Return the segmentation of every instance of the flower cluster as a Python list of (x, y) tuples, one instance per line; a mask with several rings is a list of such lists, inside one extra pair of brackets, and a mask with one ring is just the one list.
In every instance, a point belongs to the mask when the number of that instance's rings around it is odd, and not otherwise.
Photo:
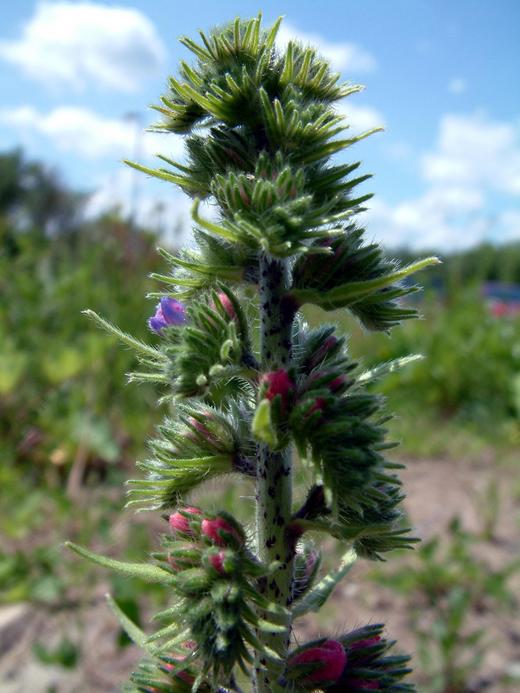
[[(183, 666), (191, 665), (190, 671), (208, 680), (228, 680), (236, 664), (244, 668), (251, 660), (250, 645), (260, 646), (254, 631), (258, 628), (280, 629), (279, 620), (287, 617), (281, 610), (273, 610), (260, 593), (259, 581), (266, 579), (273, 568), (261, 564), (249, 549), (243, 527), (228, 513), (209, 514), (194, 506), (183, 506), (167, 517), (170, 533), (162, 537), (162, 551), (153, 554), (160, 567), (171, 574), (171, 583), (176, 599), (176, 607), (164, 613), (165, 624), (151, 640), (170, 640), (174, 634), (188, 633), (193, 645), (188, 656), (183, 659)], [(261, 608), (264, 615), (261, 621), (257, 614)]]

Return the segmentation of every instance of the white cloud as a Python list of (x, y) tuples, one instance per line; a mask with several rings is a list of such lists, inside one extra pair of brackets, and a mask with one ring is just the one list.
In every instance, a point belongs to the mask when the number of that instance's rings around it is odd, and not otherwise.
[(452, 94), (458, 95), (466, 91), (467, 87), (467, 83), (465, 79), (458, 77), (451, 80), (448, 85), (448, 89)]
[(517, 210), (507, 210), (502, 213), (500, 220), (501, 231), (500, 240), (504, 242), (520, 240), (520, 210), (516, 209)]
[(124, 91), (133, 91), (161, 65), (165, 57), (165, 49), (153, 24), (143, 13), (136, 9), (114, 5), (110, 6), (89, 2), (64, 2), (38, 3), (34, 14), (24, 26), (19, 39), (0, 43), (0, 56), (20, 67), (27, 75), (49, 85), (80, 89), (89, 83)]
[(306, 45), (309, 44), (315, 46), (320, 54), (329, 61), (334, 69), (339, 71), (360, 72), (369, 72), (376, 69), (377, 63), (373, 55), (358, 45), (350, 42), (334, 42), (328, 41), (318, 34), (303, 32), (287, 22), (282, 22), (277, 38), (277, 42), (280, 47), (285, 47), (290, 40), (296, 40)]
[(380, 241), (391, 247), (434, 248), (460, 249), (471, 245), (482, 237), (482, 212), (484, 201), (480, 192), (462, 189), (437, 187), (427, 190), (423, 195), (391, 206), (376, 199), (369, 201), (368, 228)]
[[(408, 246), (416, 248), (439, 248), (449, 250), (465, 248), (484, 240), (502, 242), (520, 238), (520, 212), (518, 208), (518, 197), (520, 193), (520, 123), (493, 121), (481, 114), (461, 115), (448, 114), (441, 119), (436, 147), (422, 156), (420, 174), (425, 185), (425, 191), (417, 197), (392, 205), (376, 200), (371, 201), (368, 228), (380, 240), (390, 246)], [(497, 192), (500, 205), (497, 212)]]
[[(134, 157), (136, 132), (136, 125), (125, 119), (105, 118), (94, 112), (83, 108), (62, 106), (43, 114), (31, 106), (23, 106), (18, 108), (0, 110), (0, 123), (13, 127), (22, 133), (34, 132), (49, 138), (60, 150), (72, 152), (83, 158), (94, 159), (102, 157), (123, 158)], [(181, 138), (174, 134), (143, 133), (140, 137), (139, 153), (148, 158), (152, 156), (158, 151), (169, 156), (177, 157), (181, 155), (183, 146)]]
[(481, 186), (507, 194), (520, 195), (520, 128), (517, 123), (492, 121), (479, 113), (471, 115), (445, 115), (441, 120), (438, 142), (435, 150), (426, 154), (422, 160), (422, 170), (426, 181), (447, 185)]
[(351, 99), (348, 99), (337, 106), (336, 110), (347, 119), (347, 121), (354, 134), (360, 133), (375, 127), (380, 127), (385, 125), (384, 117), (380, 111), (375, 108), (368, 106), (361, 106), (351, 103)]

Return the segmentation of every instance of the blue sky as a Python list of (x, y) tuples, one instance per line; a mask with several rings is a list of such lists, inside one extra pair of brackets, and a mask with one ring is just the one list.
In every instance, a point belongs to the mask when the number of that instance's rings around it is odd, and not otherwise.
[[(339, 108), (350, 118), (355, 131), (383, 123), (385, 131), (358, 145), (347, 156), (362, 159), (364, 169), (375, 174), (367, 188), (377, 193), (365, 218), (371, 235), (392, 246), (432, 247), (447, 250), (466, 247), (484, 239), (500, 242), (520, 239), (520, 89), (518, 85), (520, 5), (516, 0), (392, 0), (289, 2), (138, 0), (113, 2), (40, 2), (23, 0), (1, 4), (0, 75), (3, 97), (0, 106), (0, 149), (22, 144), (29, 154), (57, 166), (71, 186), (92, 191), (91, 211), (119, 203), (126, 210), (132, 186), (132, 173), (120, 163), (134, 151), (135, 126), (124, 114), (137, 113), (144, 126), (153, 121), (153, 112), (146, 109), (163, 92), (167, 75), (175, 73), (178, 61), (188, 54), (176, 39), (237, 16), (252, 16), (262, 9), (266, 23), (285, 15), (280, 44), (292, 37), (315, 44), (348, 81), (365, 83), (367, 90), (346, 100)], [(188, 201), (167, 186), (143, 179), (139, 183), (139, 215), (169, 232), (179, 217), (187, 223)], [(140, 138), (140, 160), (152, 164), (155, 151), (179, 155), (183, 145), (176, 136), (161, 137), (148, 134)]]

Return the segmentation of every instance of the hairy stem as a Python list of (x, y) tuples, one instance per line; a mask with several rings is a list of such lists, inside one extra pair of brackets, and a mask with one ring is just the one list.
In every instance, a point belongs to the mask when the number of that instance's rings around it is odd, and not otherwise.
[[(259, 558), (266, 563), (281, 561), (281, 568), (260, 587), (269, 600), (288, 607), (291, 600), (293, 569), (293, 552), (286, 539), (286, 529), (291, 517), (292, 489), (292, 469), (291, 452), (289, 448), (274, 452), (266, 444), (259, 445), (256, 494), (257, 500), (257, 547)], [(291, 356), (291, 333), (293, 316), (284, 309), (284, 298), (288, 283), (288, 261), (271, 259), (263, 255), (260, 260), (261, 361), (262, 371), (266, 372), (288, 367)], [(280, 686), (276, 684), (283, 672), (278, 669), (265, 668), (266, 662), (261, 657), (255, 670), (255, 689), (257, 693), (270, 693)], [(285, 633), (258, 633), (260, 639), (284, 658), (288, 649), (290, 634), (290, 624)]]

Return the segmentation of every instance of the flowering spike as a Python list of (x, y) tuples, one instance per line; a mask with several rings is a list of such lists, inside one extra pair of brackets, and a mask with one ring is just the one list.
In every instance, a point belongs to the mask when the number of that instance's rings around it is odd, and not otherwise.
[[(401, 303), (414, 289), (408, 276), (438, 260), (432, 257), (402, 268), (385, 256), (380, 245), (369, 243), (355, 217), (371, 194), (363, 188), (370, 175), (358, 173), (359, 162), (333, 163), (331, 156), (352, 146), (370, 133), (349, 138), (345, 119), (337, 112), (336, 102), (361, 90), (359, 85), (345, 84), (313, 48), (291, 41), (283, 51), (274, 44), (280, 21), (264, 30), (260, 16), (247, 20), (237, 19), (197, 39), (181, 39), (194, 56), (193, 65), (183, 61), (156, 109), (162, 119), (155, 129), (184, 135), (187, 150), (182, 165), (162, 155), (158, 170), (131, 163), (134, 168), (180, 188), (193, 198), (194, 248), (160, 252), (170, 269), (153, 276), (165, 289), (148, 326), (161, 337), (156, 348), (137, 341), (97, 315), (89, 313), (101, 326), (137, 350), (141, 370), (130, 375), (131, 380), (159, 382), (165, 389), (164, 400), (172, 405), (149, 445), (150, 454), (137, 464), (145, 476), (130, 482), (130, 503), (165, 512), (169, 524), (148, 564), (127, 564), (72, 546), (73, 550), (96, 563), (134, 577), (163, 584), (173, 603), (156, 617), (157, 631), (147, 636), (116, 610), (125, 628), (149, 653), (132, 676), (133, 690), (176, 693), (237, 691), (237, 672), (251, 680), (247, 690), (262, 693), (281, 690), (413, 691), (402, 679), (408, 672), (406, 656), (392, 655), (381, 625), (367, 626), (334, 639), (325, 637), (295, 649), (292, 624), (298, 617), (320, 609), (359, 557), (377, 561), (393, 549), (413, 546), (401, 517), (402, 491), (396, 464), (387, 459), (384, 401), (368, 386), (382, 375), (412, 360), (406, 358), (362, 372), (349, 355), (346, 342), (329, 324), (311, 330), (299, 312), (304, 303), (351, 312), (367, 329), (387, 331), (417, 313)], [(240, 474), (255, 487), (247, 494), (256, 500), (256, 525), (245, 528), (223, 509), (211, 514), (187, 503), (191, 493), (211, 478)], [(340, 566), (321, 577), (319, 551), (308, 542), (307, 532), (327, 534), (345, 545)], [(301, 460), (312, 479), (306, 500), (295, 507), (293, 489), (294, 468)], [(219, 213), (211, 219), (199, 213), (200, 200), (212, 198)]]

